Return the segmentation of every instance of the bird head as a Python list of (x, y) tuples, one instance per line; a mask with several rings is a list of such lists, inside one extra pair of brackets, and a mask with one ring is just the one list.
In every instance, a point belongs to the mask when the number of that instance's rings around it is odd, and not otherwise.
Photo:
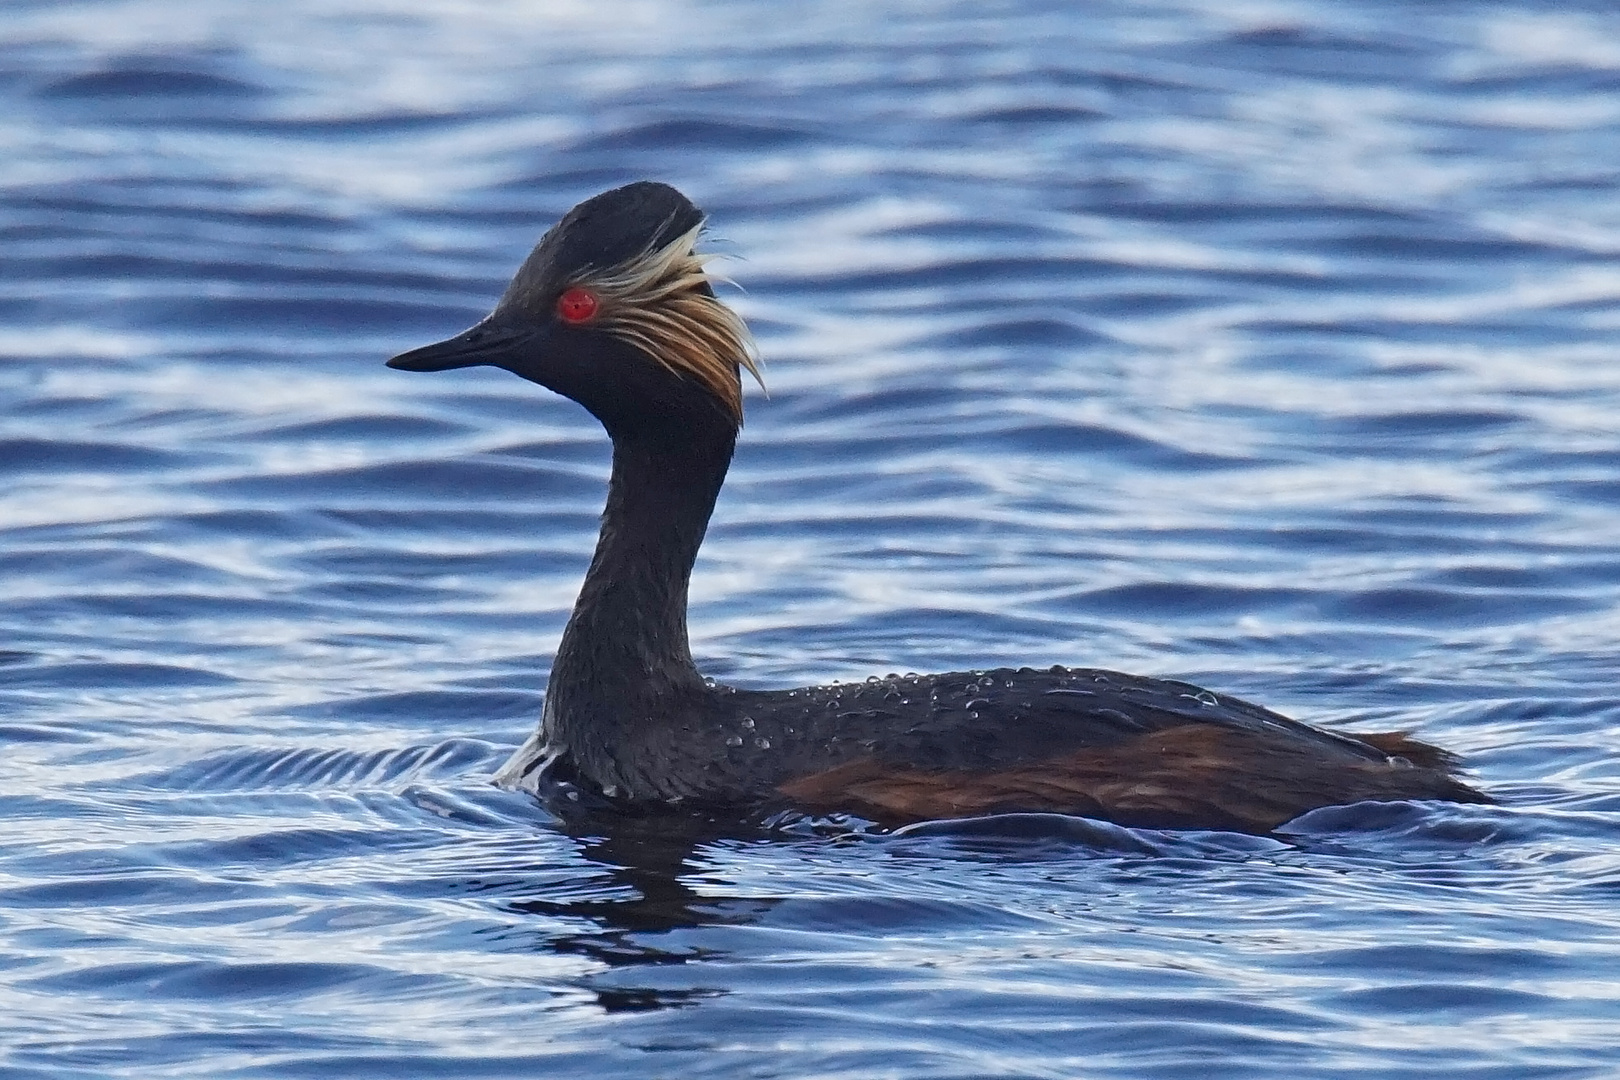
[(581, 403), (614, 435), (724, 420), (734, 429), (742, 423), (741, 369), (760, 379), (749, 334), (741, 318), (716, 298), (704, 267), (708, 257), (693, 250), (705, 217), (684, 195), (666, 184), (642, 181), (605, 192), (575, 206), (537, 243), (488, 317), (455, 337), (395, 356), (387, 366), (408, 371), (435, 371), (482, 365), (501, 367)]

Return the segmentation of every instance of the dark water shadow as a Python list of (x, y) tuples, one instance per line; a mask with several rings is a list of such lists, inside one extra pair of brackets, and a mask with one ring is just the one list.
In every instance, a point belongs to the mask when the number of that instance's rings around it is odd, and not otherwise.
[(937, 926), (938, 920), (963, 917), (1006, 924), (1010, 914), (979, 903), (938, 904), (923, 897), (879, 896), (877, 911), (852, 896), (817, 902), (794, 896), (738, 896), (700, 888), (704, 880), (725, 881), (713, 872), (726, 853), (747, 844), (844, 846), (859, 852), (881, 844), (902, 866), (916, 859), (943, 860), (962, 867), (1094, 860), (1098, 865), (1187, 860), (1230, 862), (1287, 849), (1278, 839), (1213, 832), (1176, 833), (1138, 830), (1069, 815), (1015, 814), (927, 822), (893, 831), (853, 818), (812, 818), (787, 811), (759, 820), (605, 812), (599, 806), (586, 813), (560, 814), (557, 830), (576, 844), (579, 856), (606, 874), (593, 882), (588, 895), (562, 898), (540, 895), (511, 898), (501, 906), (510, 913), (543, 918), (549, 925), (539, 947), (551, 954), (581, 956), (603, 966), (575, 984), (593, 995), (605, 1013), (643, 1012), (692, 1006), (731, 994), (733, 989), (694, 977), (658, 975), (671, 968), (723, 961), (732, 953), (724, 930), (778, 922), (794, 927), (807, 917), (820, 927), (828, 917), (876, 934), (907, 925), (895, 903)]
[[(607, 833), (588, 831), (581, 822), (565, 825), (563, 831), (578, 843), (581, 857), (607, 870), (607, 884), (590, 898), (562, 901), (538, 897), (514, 900), (505, 905), (508, 911), (551, 919), (586, 920), (592, 927), (579, 933), (547, 934), (547, 952), (583, 956), (614, 970), (676, 966), (715, 957), (714, 950), (675, 939), (671, 932), (706, 927), (741, 925), (758, 920), (778, 902), (773, 899), (701, 896), (684, 878), (703, 870), (700, 848), (709, 843), (736, 835), (736, 829), (722, 829), (713, 822), (696, 818), (646, 817), (613, 820)], [(601, 983), (587, 978), (585, 985), (606, 1013), (639, 1012), (689, 1006), (730, 992), (716, 987), (675, 988)]]

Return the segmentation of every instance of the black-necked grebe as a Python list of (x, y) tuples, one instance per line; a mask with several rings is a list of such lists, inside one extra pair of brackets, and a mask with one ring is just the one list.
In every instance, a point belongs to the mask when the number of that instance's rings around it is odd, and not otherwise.
[(887, 824), (1001, 812), (1070, 812), (1134, 826), (1268, 831), (1310, 809), (1365, 800), (1490, 801), (1452, 775), (1449, 754), (1399, 733), (1346, 735), (1326, 731), (1191, 684), (1090, 669), (1007, 669), (885, 678), (862, 683), (764, 691), (715, 686), (697, 672), (687, 642), (688, 581), (742, 424), (741, 370), (756, 374), (744, 323), (716, 299), (694, 245), (705, 218), (689, 200), (667, 184), (639, 182), (598, 195), (577, 206), (543, 237), (488, 317), (459, 336), (394, 357), (388, 365), (413, 372), (496, 365), (573, 399), (600, 419), (613, 443), (612, 473), (597, 548), (556, 654), (538, 731), (497, 775), (498, 783), (537, 791), (559, 778), (612, 802), (644, 806), (855, 813)]

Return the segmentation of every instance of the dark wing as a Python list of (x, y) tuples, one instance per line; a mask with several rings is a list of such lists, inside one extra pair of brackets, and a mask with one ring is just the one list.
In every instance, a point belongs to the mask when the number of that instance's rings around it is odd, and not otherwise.
[(833, 717), (814, 726), (834, 733), (847, 749), (827, 768), (802, 770), (777, 785), (782, 794), (809, 808), (852, 810), (888, 822), (1018, 811), (1079, 813), (1137, 826), (1222, 828), (1263, 833), (1312, 808), (1371, 799), (1437, 798), (1481, 802), (1484, 797), (1449, 776), (1443, 753), (1400, 735), (1373, 736), (1368, 741), (1315, 728), (1246, 702), (1184, 683), (1089, 669), (1003, 670), (896, 679), (843, 688)]

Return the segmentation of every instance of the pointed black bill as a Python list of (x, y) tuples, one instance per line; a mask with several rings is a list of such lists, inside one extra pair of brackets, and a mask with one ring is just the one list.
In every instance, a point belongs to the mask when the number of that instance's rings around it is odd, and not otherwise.
[(528, 329), (502, 320), (493, 315), (455, 337), (400, 354), (387, 361), (387, 367), (409, 371), (432, 372), (483, 365), (500, 365), (510, 360), (534, 334)]

